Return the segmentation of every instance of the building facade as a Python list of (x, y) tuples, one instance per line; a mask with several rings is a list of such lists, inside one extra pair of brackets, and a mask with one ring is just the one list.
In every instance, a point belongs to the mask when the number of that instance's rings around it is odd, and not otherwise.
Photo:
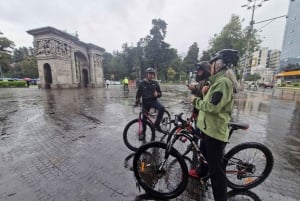
[(282, 81), (293, 82), (300, 82), (300, 11), (299, 13), (300, 7), (300, 0), (290, 0), (289, 5), (288, 12), (288, 16), (285, 28), (282, 50), (280, 62), (280, 72), (278, 76)]
[(104, 87), (104, 83), (103, 68), (102, 64), (104, 49), (93, 44), (82, 42), (76, 37), (63, 31), (61, 31), (52, 27), (44, 27), (27, 31), (27, 33), (33, 35), (34, 39), (33, 46), (34, 44), (34, 54), (37, 59), (40, 84), (40, 88), (69, 88), (92, 87)]
[(276, 71), (279, 67), (280, 59), (280, 51), (278, 50), (269, 50), (269, 48), (265, 47), (264, 47), (259, 50), (255, 51), (252, 55), (251, 60), (251, 64), (249, 72), (252, 75), (257, 74), (261, 77), (258, 81), (258, 82), (265, 83), (274, 82), (274, 76)]

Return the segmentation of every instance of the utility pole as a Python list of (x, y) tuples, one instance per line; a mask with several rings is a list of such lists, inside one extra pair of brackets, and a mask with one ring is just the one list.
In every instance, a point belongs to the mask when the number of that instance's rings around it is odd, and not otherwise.
[(249, 65), (250, 61), (250, 57), (252, 53), (250, 50), (250, 45), (253, 28), (254, 23), (255, 25), (254, 18), (255, 9), (262, 6), (262, 3), (267, 1), (269, 0), (260, 0), (262, 1), (254, 0), (248, 0), (248, 3), (241, 6), (242, 7), (246, 7), (248, 11), (250, 8), (252, 12), (251, 19), (249, 25), (249, 27), (247, 35), (247, 45), (245, 54), (244, 67), (242, 67), (241, 75), (242, 75), (241, 81), (245, 80), (244, 79), (244, 74), (246, 70)]

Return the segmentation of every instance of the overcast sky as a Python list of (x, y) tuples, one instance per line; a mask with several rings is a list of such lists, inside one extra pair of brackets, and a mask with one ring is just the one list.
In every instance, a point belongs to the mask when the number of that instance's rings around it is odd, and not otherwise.
[[(245, 19), (243, 23), (243, 27), (247, 26), (251, 18), (251, 11), (241, 7), (241, 5), (246, 4), (248, 0), (47, 0), (0, 0), (0, 30), (5, 37), (15, 42), (16, 47), (24, 46), (32, 48), (33, 36), (29, 35), (26, 31), (37, 28), (49, 26), (66, 31), (72, 35), (77, 31), (81, 41), (94, 44), (104, 48), (109, 52), (116, 50), (121, 50), (122, 44), (126, 42), (135, 45), (142, 38), (149, 34), (152, 19), (162, 19), (168, 24), (167, 29), (167, 35), (165, 41), (178, 50), (179, 54), (186, 53), (193, 42), (197, 42), (201, 51), (207, 49), (209, 40), (215, 33), (219, 33), (222, 29), (229, 21), (232, 14), (236, 14)], [(255, 29), (263, 27), (261, 34), (264, 38), (262, 46), (274, 49), (281, 49), (286, 19), (280, 18), (268, 24), (264, 23), (255, 25)], [(289, 0), (270, 0), (263, 3), (262, 6), (255, 10), (254, 19), (256, 22), (287, 14), (288, 8)], [(256, 0), (258, 3), (262, 1)]]

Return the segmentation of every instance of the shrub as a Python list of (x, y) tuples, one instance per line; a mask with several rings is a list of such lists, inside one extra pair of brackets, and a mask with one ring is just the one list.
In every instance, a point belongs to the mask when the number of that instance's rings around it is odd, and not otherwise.
[(300, 85), (299, 83), (294, 83), (293, 86), (295, 87), (299, 87)]
[(24, 81), (0, 81), (0, 88), (4, 88), (15, 87), (26, 87), (26, 82)]

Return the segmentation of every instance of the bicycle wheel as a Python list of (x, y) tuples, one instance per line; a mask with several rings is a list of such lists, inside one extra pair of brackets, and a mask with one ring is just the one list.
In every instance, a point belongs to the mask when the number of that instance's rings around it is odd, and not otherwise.
[(188, 154), (192, 149), (192, 145), (190, 141), (184, 136), (182, 135), (184, 134), (188, 134), (192, 135), (192, 132), (194, 131), (189, 131), (185, 129), (181, 128), (181, 126), (176, 126), (171, 130), (170, 135), (173, 136), (169, 139), (168, 137), (168, 140), (173, 140), (176, 135), (178, 138), (172, 146), (182, 155), (184, 156)]
[(236, 146), (231, 149), (224, 157), (224, 163), (226, 170), (226, 175), (229, 187), (233, 189), (240, 190), (247, 190), (257, 186), (263, 182), (269, 175), (272, 170), (273, 166), (273, 156), (270, 150), (265, 146), (259, 143), (253, 142), (246, 142), (248, 143), (243, 143)]
[(185, 189), (187, 185), (188, 179), (188, 170), (184, 160), (182, 156), (173, 147), (167, 157), (166, 155), (166, 150), (167, 144), (160, 142), (150, 142), (140, 147), (137, 151), (134, 157), (133, 162), (133, 169), (135, 177), (140, 185), (147, 193), (156, 198), (161, 199), (170, 199), (176, 197), (182, 193)]
[(255, 201), (261, 201), (261, 199), (254, 193), (250, 191), (243, 191), (233, 190), (227, 193), (227, 197), (228, 201), (240, 200)]
[(170, 131), (171, 127), (171, 118), (170, 113), (166, 110), (165, 109), (163, 115), (160, 125), (161, 129), (166, 132)]
[[(125, 126), (123, 133), (123, 139), (125, 144), (130, 150), (135, 151), (143, 144), (148, 143), (146, 142), (154, 141), (155, 139), (155, 131), (151, 124), (148, 122), (144, 120), (139, 121), (139, 119), (135, 119), (131, 121)], [(146, 124), (146, 128), (144, 133), (145, 135), (144, 139), (142, 140), (139, 139), (139, 136), (143, 133), (142, 124), (144, 123)]]

